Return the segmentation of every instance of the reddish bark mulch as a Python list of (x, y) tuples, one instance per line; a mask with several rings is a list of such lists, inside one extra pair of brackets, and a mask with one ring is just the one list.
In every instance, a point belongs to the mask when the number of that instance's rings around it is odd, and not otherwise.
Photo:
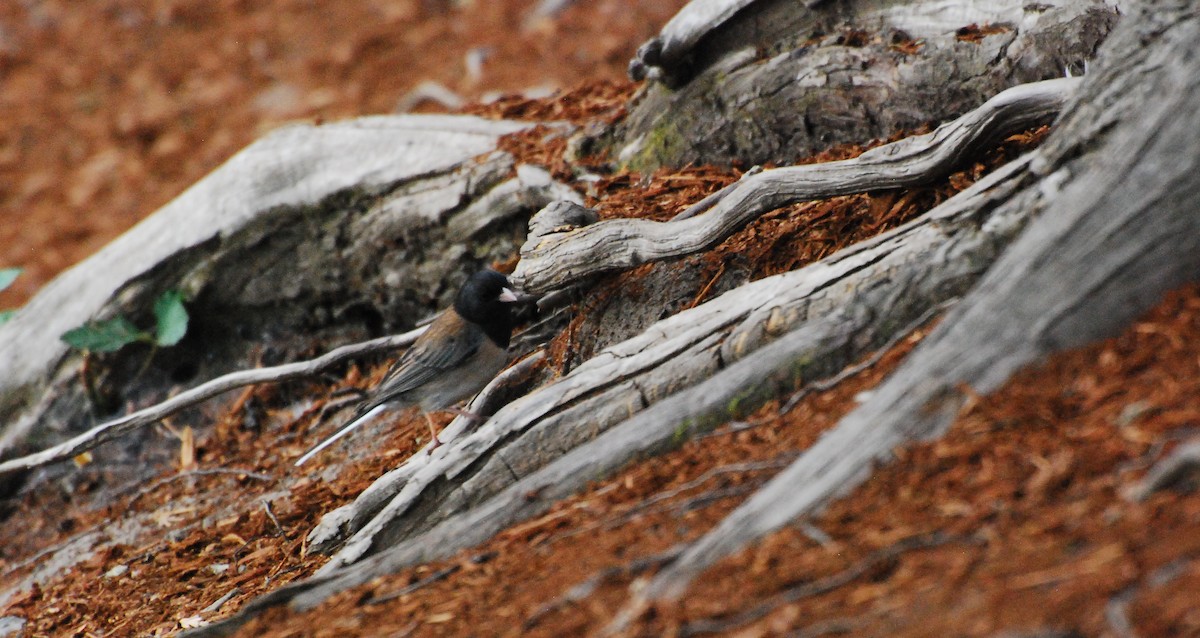
[[(92, 253), (269, 130), (294, 120), (310, 122), (389, 112), (421, 81), (436, 81), (470, 101), (489, 95), (573, 87), (586, 80), (624, 84), (624, 67), (637, 48), (680, 8), (686, 0), (574, 2), (553, 19), (527, 20), (538, 0), (491, 0), (484, 2), (413, 0), (314, 3), (307, 0), (242, 1), (48, 0), (0, 3), (0, 111), (5, 125), (0, 129), (0, 267), (26, 268), (13, 287), (0, 294), (0, 309), (19, 306), (54, 275)], [(475, 111), (502, 112), (521, 98), (507, 98)], [(426, 100), (416, 110), (438, 111), (446, 108)], [(555, 116), (553, 107), (530, 116)], [(481, 59), (478, 76), (467, 70)]]
[[(364, 380), (355, 368), (336, 388), (306, 385), (247, 389), (212, 429), (198, 432), (195, 463), (206, 474), (168, 475), (149, 486), (132, 486), (132, 496), (102, 511), (86, 511), (54, 494), (30, 494), (19, 515), (0, 524), (13, 549), (4, 553), (6, 581), (29, 574), (28, 556), (111, 519), (150, 521), (162, 534), (140, 534), (136, 543), (111, 547), (13, 601), (5, 612), (31, 619), (34, 633), (118, 632), (164, 634), (190, 622), (224, 617), (258, 595), (313, 572), (324, 559), (303, 556), (303, 539), (322, 514), (350, 500), (381, 474), (418, 450), (426, 437), (422, 419), (410, 413), (378, 423), (316, 459), (300, 473), (288, 464), (329, 429), (314, 430), (339, 387), (371, 387), (385, 368), (380, 365)], [(349, 630), (383, 634), (425, 622), (434, 633), (467, 633), (491, 617), (490, 631), (558, 633), (592, 625), (605, 615), (571, 616), (573, 605), (536, 614), (541, 606), (596, 570), (618, 565), (700, 535), (852, 406), (853, 394), (872, 386), (908, 345), (889, 355), (879, 368), (826, 393), (810, 396), (784, 417), (774, 415), (775, 403), (749, 419), (756, 427), (708, 437), (664, 458), (642, 464), (557, 508), (541, 519), (517, 526), (488, 545), (447, 564), (421, 567), (388, 580), (392, 585), (343, 597), (357, 604), (454, 565), (458, 572), (427, 590), (368, 607), (322, 627), (330, 636)], [(715, 250), (695, 257), (717, 268), (726, 252), (743, 251), (761, 276), (788, 269), (903, 222), (970, 183), (987, 169), (1040, 138), (1018, 135), (990, 157), (938, 185), (906, 193), (863, 195), (789, 207), (755, 221)], [(593, 203), (610, 215), (670, 216), (735, 178), (735, 172), (698, 168), (647, 176), (619, 175), (603, 178), (593, 193)], [(638, 269), (607, 278), (596, 288), (636, 285)], [(620, 600), (620, 588), (610, 583), (600, 590), (610, 606)], [(381, 454), (362, 456), (362, 447), (382, 438)], [(551, 350), (568, 348), (575, 335), (568, 329)], [(226, 595), (230, 596), (218, 611), (202, 611)], [(862, 149), (840, 149), (832, 157), (852, 156)], [(25, 527), (26, 517), (41, 521), (40, 528)], [(748, 462), (753, 469), (734, 471)]]
[[(728, 634), (771, 637), (810, 627), (861, 636), (992, 635), (1001, 630), (1062, 632), (1066, 636), (1115, 634), (1109, 614), (1122, 614), (1140, 635), (1171, 636), (1200, 635), (1194, 597), (1200, 573), (1200, 495), (1162, 492), (1139, 504), (1120, 495), (1200, 420), (1200, 287), (1177, 291), (1119, 337), (1055, 357), (1018, 374), (1001, 390), (964, 411), (946, 439), (897, 451), (897, 461), (879, 469), (867, 483), (810, 521), (816, 532), (789, 527), (707, 570), (682, 603), (642, 616), (625, 634), (642, 636)], [(853, 406), (854, 393), (873, 387), (919, 338), (916, 333), (873, 369), (827, 392), (811, 395), (784, 416), (772, 402), (741, 423), (734, 423), (668, 454), (638, 464), (452, 560), (420, 566), (354, 589), (301, 616), (272, 610), (239, 633), (245, 636), (413, 635), (589, 635), (606, 626), (627, 598), (639, 562), (703, 533)], [(570, 596), (571, 588), (587, 581), (596, 587), (586, 596)]]
[[(1198, 635), (1200, 626), (1193, 602), (1200, 571), (1200, 495), (1165, 492), (1137, 504), (1120, 495), (1200, 421), (1200, 287), (1177, 291), (1120, 337), (1065, 354), (1020, 373), (1001, 390), (964, 411), (946, 439), (897, 451), (897, 461), (877, 471), (870, 481), (811, 521), (818, 533), (790, 527), (707, 571), (682, 603), (640, 618), (627, 635), (778, 635), (813, 626), (851, 635), (991, 635), (1000, 630), (1054, 630), (1071, 636), (1114, 633), (1110, 614), (1123, 614), (1140, 635)], [(624, 602), (638, 562), (703, 533), (852, 406), (854, 393), (872, 387), (921, 335), (914, 335), (870, 371), (826, 393), (811, 395), (785, 416), (773, 402), (746, 420), (752, 427), (733, 424), (669, 454), (633, 466), (552, 510), (448, 561), (417, 567), (346, 593), (302, 617), (272, 611), (239, 635), (293, 636), (372, 635), (586, 635), (605, 626)], [(593, 580), (595, 592), (568, 598), (570, 587)], [(446, 577), (390, 599), (396, 592), (441, 573)]]
[[(1121, 617), (1140, 635), (1200, 635), (1194, 595), (1200, 586), (1200, 496), (1166, 491), (1134, 504), (1120, 494), (1200, 423), (1200, 288), (1177, 291), (1122, 335), (1030, 368), (964, 412), (945, 440), (909, 447), (858, 489), (801, 528), (787, 528), (707, 571), (682, 603), (641, 615), (629, 635), (785, 635), (808, 628), (853, 635), (989, 635), (1008, 629), (1116, 636)], [(533, 1), (355, 3), (317, 6), (300, 0), (137, 3), (104, 1), (0, 4), (1, 107), (9, 126), (0, 132), (0, 204), (14, 222), (0, 229), (0, 265), (30, 269), (0, 300), (0, 309), (19, 304), (48, 279), (162, 204), (258, 135), (283, 121), (386, 112), (419, 80), (434, 79), (467, 96), (529, 88), (545, 79), (568, 89), (548, 100), (510, 97), (466, 109), (488, 117), (538, 117), (581, 123), (618, 118), (633, 87), (620, 78), (631, 51), (683, 3), (576, 2), (560, 18), (523, 32), (518, 23)], [(325, 559), (304, 555), (304, 537), (322, 514), (350, 500), (381, 474), (418, 450), (426, 436), (423, 418), (409, 413), (385, 419), (296, 472), (289, 463), (330, 428), (320, 417), (340, 387), (373, 385), (383, 366), (362, 375), (355, 368), (335, 386), (295, 384), (247, 390), (212, 428), (197, 429), (195, 456), (180, 456), (188, 474), (167, 473), (102, 510), (83, 509), (67, 495), (48, 491), (28, 495), (0, 525), (0, 589), (6, 589), (44, 563), (46, 552), (90, 531), (115, 535), (110, 522), (141, 521), (144, 529), (9, 601), (0, 614), (26, 617), (28, 635), (164, 635), (188, 623), (224, 617), (263, 593), (312, 573)], [(627, 600), (630, 583), (657, 565), (646, 558), (705, 532), (854, 406), (854, 394), (873, 387), (918, 340), (917, 332), (865, 372), (780, 414), (778, 401), (662, 457), (633, 465), (540, 516), (452, 559), (416, 567), (344, 594), (304, 616), (270, 612), (240, 635), (581, 635), (599, 631)], [(963, 171), (931, 187), (800, 204), (766, 215), (698, 259), (714, 278), (729, 255), (745, 255), (757, 278), (796, 267), (908, 220), (956, 192), (1042, 134), (1019, 136)], [(698, 167), (649, 175), (609, 174), (600, 158), (580, 165), (599, 174), (588, 194), (602, 215), (666, 219), (738, 177), (739, 171)], [(563, 158), (566, 140), (543, 128), (506, 139), (504, 148), (581, 186)], [(647, 266), (600, 281), (596, 293), (634, 287)], [(479, 80), (463, 73), (466, 52), (490, 47)], [(863, 150), (843, 147), (816, 159), (848, 158)], [(585, 580), (596, 586), (588, 595), (563, 597)], [(576, 339), (570, 328), (554, 344), (560, 354)], [(218, 611), (202, 610), (229, 595)]]

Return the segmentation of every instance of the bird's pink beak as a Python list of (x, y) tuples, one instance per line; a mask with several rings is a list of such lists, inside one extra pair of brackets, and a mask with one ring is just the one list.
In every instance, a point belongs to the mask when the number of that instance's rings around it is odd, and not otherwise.
[(518, 301), (519, 299), (518, 295), (512, 290), (508, 288), (503, 288), (501, 293), (499, 296), (499, 301), (509, 303)]

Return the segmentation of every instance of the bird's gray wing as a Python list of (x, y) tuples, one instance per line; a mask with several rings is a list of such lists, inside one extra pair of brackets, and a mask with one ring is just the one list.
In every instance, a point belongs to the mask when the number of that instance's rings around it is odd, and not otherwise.
[(466, 363), (479, 349), (487, 337), (479, 328), (462, 320), (457, 314), (450, 311), (439, 316), (405, 354), (394, 364), (368, 401), (364, 402), (343, 427), (304, 454), (294, 465), (299, 466), (336, 441), (368, 421), (385, 404), (390, 402), (444, 374), (451, 374)]
[(463, 320), (454, 311), (448, 311), (436, 319), (430, 327), (392, 367), (375, 391), (371, 400), (364, 407), (365, 411), (376, 405), (404, 398), (403, 395), (422, 386), (443, 374), (449, 374), (461, 367), (478, 351), (487, 337), (479, 328)]

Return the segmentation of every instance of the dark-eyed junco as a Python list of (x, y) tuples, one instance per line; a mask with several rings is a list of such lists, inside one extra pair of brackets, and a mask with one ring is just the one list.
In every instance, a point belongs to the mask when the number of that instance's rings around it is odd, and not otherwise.
[(504, 275), (491, 269), (473, 274), (459, 292), (452, 307), (440, 314), (388, 372), (384, 379), (346, 425), (303, 455), (294, 465), (299, 466), (320, 451), (362, 424), (390, 404), (417, 404), (428, 422), (432, 438), (432, 449), (441, 444), (429, 413), (445, 409), (477, 393), (508, 363), (507, 349), (514, 324), (512, 305), (518, 298)]

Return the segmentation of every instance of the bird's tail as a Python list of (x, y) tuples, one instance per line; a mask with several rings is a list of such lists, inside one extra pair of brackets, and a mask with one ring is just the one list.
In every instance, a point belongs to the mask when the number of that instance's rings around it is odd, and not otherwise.
[(345, 425), (335, 433), (322, 441), (308, 451), (295, 462), (294, 466), (298, 467), (327, 447), (355, 429), (367, 422), (378, 413), (385, 408), (385, 404), (378, 404), (358, 413)]

